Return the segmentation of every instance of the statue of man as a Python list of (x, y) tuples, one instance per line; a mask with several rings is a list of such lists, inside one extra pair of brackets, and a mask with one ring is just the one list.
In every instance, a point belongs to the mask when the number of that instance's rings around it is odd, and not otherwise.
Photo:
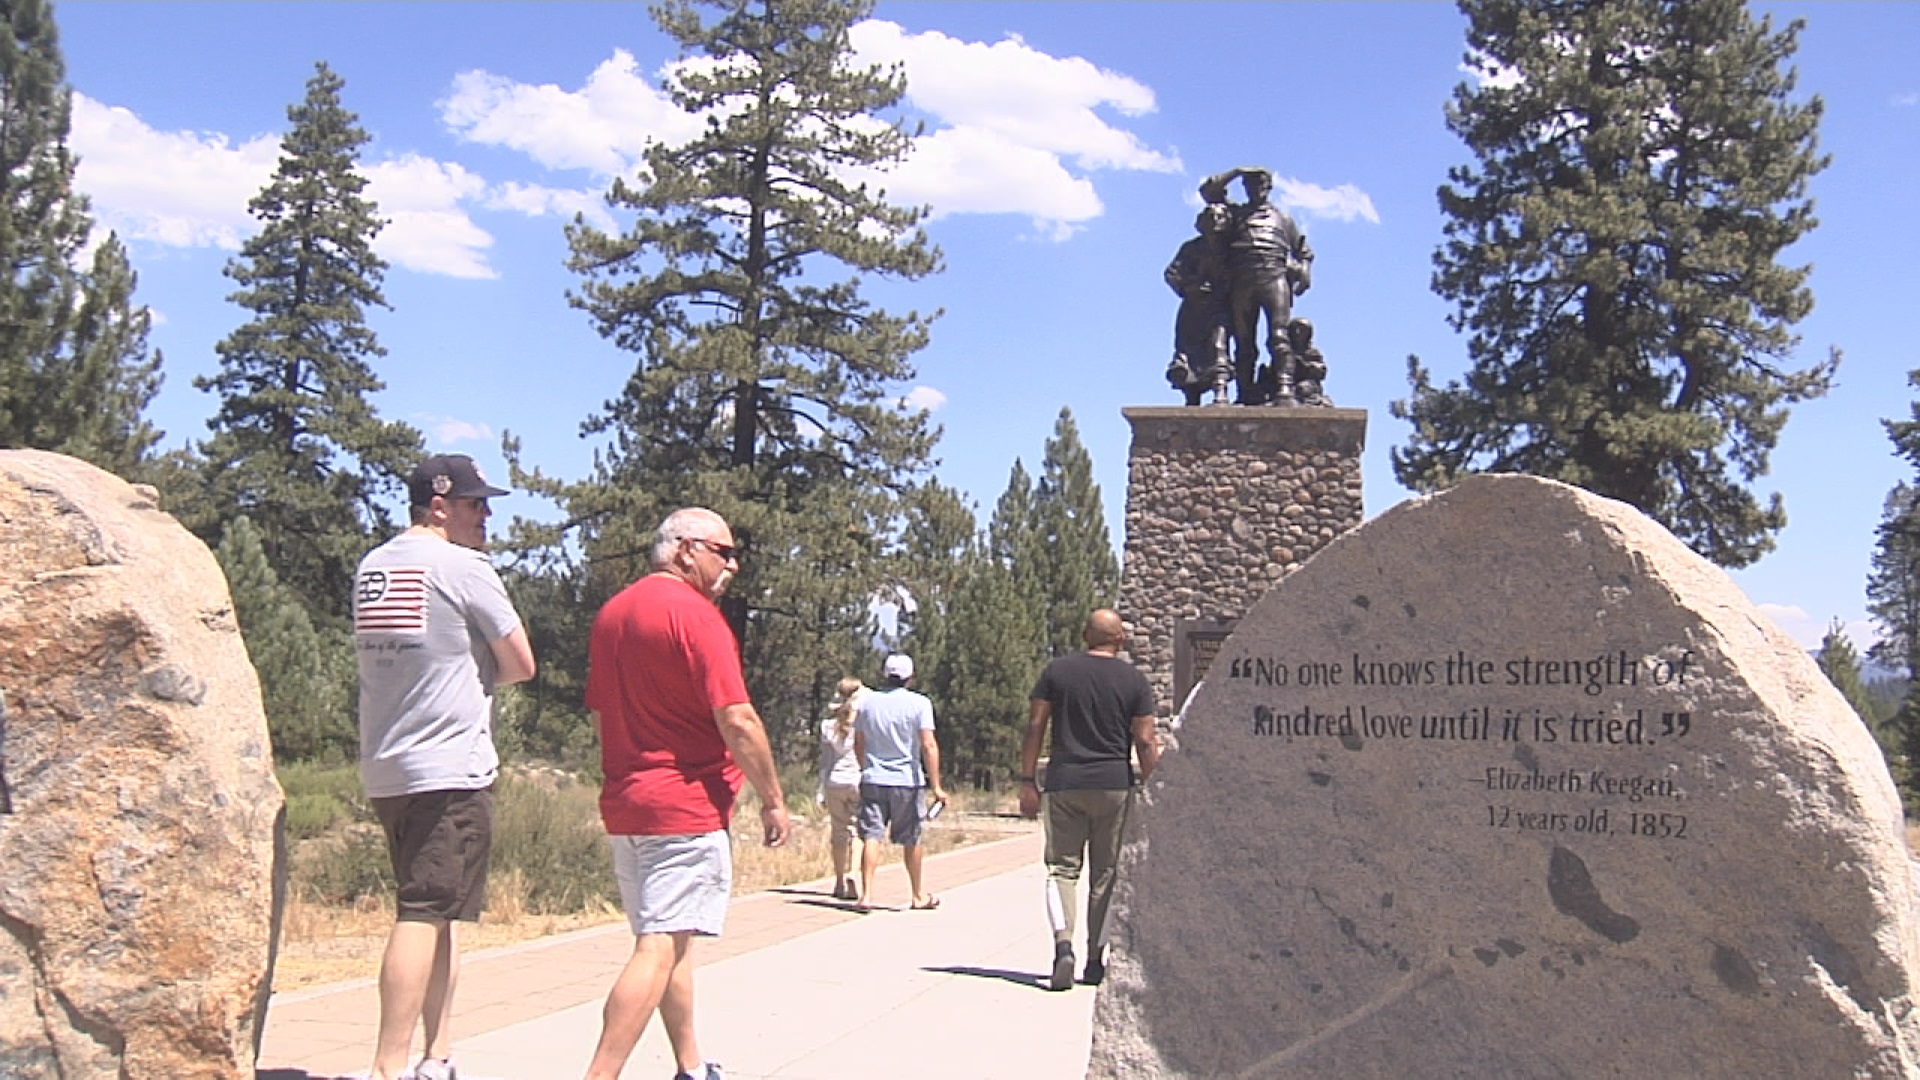
[[(1226, 206), (1229, 216), (1227, 263), (1235, 380), (1240, 404), (1294, 405), (1295, 363), (1286, 335), (1294, 296), (1310, 288), (1312, 253), (1294, 220), (1267, 201), (1273, 181), (1267, 169), (1241, 167), (1207, 178), (1199, 187), (1206, 203)], [(1263, 318), (1268, 355), (1271, 362), (1271, 399), (1258, 384), (1259, 332)], [(1238, 204), (1228, 202), (1228, 186), (1235, 177), (1241, 180), (1246, 201)]]
[(1207, 204), (1194, 221), (1199, 235), (1183, 243), (1165, 271), (1165, 281), (1182, 300), (1176, 315), (1174, 355), (1166, 373), (1170, 383), (1185, 394), (1187, 405), (1199, 405), (1207, 391), (1212, 390), (1214, 404), (1224, 404), (1232, 369), (1228, 352), (1229, 317), (1226, 249), (1230, 215), (1225, 205)]

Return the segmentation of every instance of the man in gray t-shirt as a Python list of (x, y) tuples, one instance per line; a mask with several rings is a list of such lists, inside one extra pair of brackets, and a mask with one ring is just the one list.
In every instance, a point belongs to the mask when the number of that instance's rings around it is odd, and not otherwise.
[[(449, 1077), (451, 995), (459, 967), (454, 922), (478, 920), (491, 838), (490, 789), (499, 766), (490, 728), (494, 689), (531, 678), (536, 667), (526, 633), (485, 553), (488, 499), (508, 493), (490, 485), (466, 455), (435, 455), (409, 476), (412, 527), (364, 556), (355, 579), (354, 634), (359, 673), (360, 773), (383, 827), (397, 882), (397, 918), (384, 954), (380, 979), (381, 1022), (370, 1080)], [(410, 1074), (406, 1068), (414, 1026), (424, 1021), (424, 1058)]]

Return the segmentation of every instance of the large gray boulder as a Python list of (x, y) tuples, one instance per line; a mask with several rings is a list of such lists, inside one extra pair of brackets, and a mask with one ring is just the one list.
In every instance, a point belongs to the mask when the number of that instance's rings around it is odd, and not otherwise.
[(269, 985), (278, 875), (275, 834), (284, 801), (274, 773), (258, 685), (237, 630), (224, 577), (205, 546), (154, 505), (153, 496), (83, 462), (42, 451), (0, 451), (0, 864), (0, 1078), (250, 1078)]
[(1728, 578), (1633, 508), (1546, 480), (1490, 475), (1397, 507), (1332, 544), (1265, 595), (1222, 647), (1140, 812), (1125, 856), (1108, 977), (1096, 1005), (1091, 1075), (1318, 1077), (1897, 1077), (1918, 1075), (1915, 889), (1898, 798), (1874, 739), (1809, 657), (1760, 615)]

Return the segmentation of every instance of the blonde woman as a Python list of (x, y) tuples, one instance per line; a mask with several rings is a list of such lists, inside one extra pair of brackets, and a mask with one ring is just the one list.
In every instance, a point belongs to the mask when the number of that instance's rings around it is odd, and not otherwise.
[(860, 799), (861, 766), (854, 752), (854, 718), (860, 699), (868, 690), (857, 678), (847, 677), (840, 680), (821, 729), (818, 801), (827, 808), (830, 818), (830, 844), (835, 880), (832, 896), (840, 900), (857, 900), (859, 895), (857, 884), (852, 876), (852, 856)]

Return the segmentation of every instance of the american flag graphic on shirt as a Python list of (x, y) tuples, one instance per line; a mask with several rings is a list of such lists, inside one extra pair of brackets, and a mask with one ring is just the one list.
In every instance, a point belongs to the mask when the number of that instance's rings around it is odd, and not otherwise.
[(356, 633), (379, 632), (424, 633), (427, 628), (428, 595), (427, 590), (427, 569), (422, 567), (393, 568), (362, 570), (357, 585), (354, 628)]

